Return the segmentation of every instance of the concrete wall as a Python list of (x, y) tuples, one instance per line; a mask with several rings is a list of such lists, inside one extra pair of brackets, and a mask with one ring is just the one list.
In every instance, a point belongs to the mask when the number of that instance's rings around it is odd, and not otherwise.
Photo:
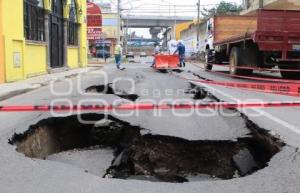
[(102, 15), (103, 23), (102, 30), (105, 35), (105, 38), (117, 38), (117, 20), (117, 14), (109, 13), (103, 13)]
[[(186, 47), (187, 55), (191, 55), (193, 53), (197, 52), (197, 25), (194, 23), (193, 23), (186, 29), (181, 32), (181, 38), (184, 42)], [(200, 45), (204, 45), (205, 44), (206, 34), (206, 23), (204, 22), (200, 24), (200, 32), (199, 36), (200, 40)], [(204, 50), (199, 50), (202, 51)]]
[(196, 51), (197, 47), (197, 31), (195, 25), (190, 25), (187, 29), (182, 31), (181, 33), (181, 37), (184, 42), (184, 43), (186, 47), (186, 52), (188, 56), (189, 56)]
[[(300, 10), (300, 0), (263, 0), (263, 4), (264, 8), (269, 9), (274, 9), (291, 10)], [(259, 7), (259, 1), (261, 0), (245, 0), (247, 10), (242, 13), (243, 14), (255, 14), (255, 9), (256, 11)]]

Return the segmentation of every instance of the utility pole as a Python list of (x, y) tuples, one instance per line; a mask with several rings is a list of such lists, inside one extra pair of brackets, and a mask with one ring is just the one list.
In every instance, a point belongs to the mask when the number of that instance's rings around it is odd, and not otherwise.
[(120, 44), (121, 42), (121, 0), (118, 0), (117, 3), (117, 13), (118, 17), (117, 32), (117, 44)]
[(200, 42), (200, 0), (198, 0), (197, 6), (198, 10), (197, 13), (198, 11), (197, 22), (197, 50), (199, 50)]
[(263, 0), (259, 0), (259, 8), (263, 8), (264, 6), (264, 1)]
[(130, 14), (127, 14), (126, 29), (124, 36), (125, 40), (125, 47), (126, 45), (125, 50), (126, 55), (128, 52), (128, 32), (129, 18), (128, 19), (129, 15)]
[(177, 21), (176, 14), (177, 16), (176, 10), (176, 6), (174, 3), (174, 38), (176, 41), (176, 29)]

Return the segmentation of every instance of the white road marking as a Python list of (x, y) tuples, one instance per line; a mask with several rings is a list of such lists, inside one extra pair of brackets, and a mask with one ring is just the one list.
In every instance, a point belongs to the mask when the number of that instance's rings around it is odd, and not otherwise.
[[(269, 113), (268, 113), (265, 111), (258, 109), (251, 108), (252, 110), (262, 114), (266, 117), (273, 121), (274, 121), (281, 125), (298, 134), (300, 134), (300, 131), (298, 127), (291, 124)], [(196, 81), (190, 81), (197, 84), (199, 84), (216, 92), (237, 102), (243, 102), (239, 99), (238, 99), (231, 95), (219, 90), (208, 85), (204, 83), (194, 82)]]

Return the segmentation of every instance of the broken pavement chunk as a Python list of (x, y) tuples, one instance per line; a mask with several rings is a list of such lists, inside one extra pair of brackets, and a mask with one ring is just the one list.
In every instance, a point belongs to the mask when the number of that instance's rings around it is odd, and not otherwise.
[(240, 175), (244, 176), (246, 175), (255, 169), (258, 168), (256, 161), (255, 162), (254, 158), (251, 153), (247, 148), (243, 148), (245, 149), (241, 149), (236, 155), (233, 156), (234, 165), (235, 164), (240, 173)]

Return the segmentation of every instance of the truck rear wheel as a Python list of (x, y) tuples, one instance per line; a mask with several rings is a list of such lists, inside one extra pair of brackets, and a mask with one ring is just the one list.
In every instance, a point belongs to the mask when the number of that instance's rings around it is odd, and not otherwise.
[(233, 47), (231, 51), (229, 60), (230, 66), (230, 74), (233, 75), (248, 75), (252, 73), (254, 71), (250, 69), (242, 69), (237, 67), (243, 66), (243, 65), (245, 62), (243, 60), (247, 59), (247, 52), (238, 47)]
[[(281, 73), (282, 78), (286, 79), (290, 79), (299, 80), (300, 78), (300, 72), (288, 71), (280, 71)], [(293, 70), (300, 70), (300, 64), (298, 63), (288, 63), (290, 64), (286, 64), (282, 66), (279, 65), (279, 68), (282, 70), (290, 69)]]
[(213, 66), (211, 63), (213, 62), (211, 61), (212, 55), (212, 51), (208, 49), (207, 49), (205, 53), (205, 60), (204, 67), (206, 71), (211, 71)]

